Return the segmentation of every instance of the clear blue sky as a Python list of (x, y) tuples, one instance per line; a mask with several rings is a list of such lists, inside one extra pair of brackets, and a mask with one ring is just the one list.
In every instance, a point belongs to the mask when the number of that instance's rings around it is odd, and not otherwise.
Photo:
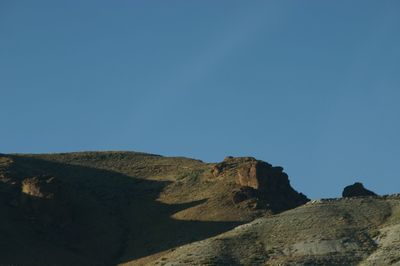
[(221, 161), (226, 155), (241, 156), (250, 155), (285, 168), (295, 188), (314, 198), (338, 196), (345, 185), (359, 181), (380, 194), (400, 192), (400, 1), (102, 1), (0, 1), (0, 152), (7, 153), (23, 152), (36, 153), (93, 150), (132, 150), (168, 155), (180, 155), (210, 161)]

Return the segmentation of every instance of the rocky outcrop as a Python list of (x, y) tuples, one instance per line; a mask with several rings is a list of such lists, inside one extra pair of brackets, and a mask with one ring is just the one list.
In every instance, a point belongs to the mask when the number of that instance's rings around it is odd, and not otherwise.
[(362, 183), (358, 182), (357, 182), (352, 185), (346, 186), (343, 191), (342, 194), (343, 197), (354, 197), (377, 196), (377, 194), (365, 188), (364, 187)]
[(257, 190), (254, 189), (250, 187), (242, 187), (238, 190), (240, 191), (235, 191), (233, 194), (233, 202), (237, 204), (244, 201), (248, 199), (256, 198), (258, 195)]
[(52, 227), (54, 230), (66, 227), (71, 222), (72, 214), (71, 207), (65, 197), (61, 182), (57, 177), (46, 175), (37, 175), (39, 176), (28, 177), (24, 178), (21, 183), (20, 199), (16, 198), (11, 202), (11, 206), (18, 208), (22, 212), (25, 217), (30, 217), (30, 219), (36, 221), (35, 225), (37, 230), (47, 230), (46, 227)]
[(21, 189), (24, 194), (32, 197), (46, 199), (53, 199), (55, 195), (59, 189), (59, 184), (55, 178), (54, 177), (40, 176), (36, 176), (34, 177), (26, 178), (22, 181), (22, 185)]
[(212, 173), (214, 177), (228, 176), (233, 177), (240, 189), (233, 194), (233, 200), (235, 203), (239, 203), (248, 199), (256, 199), (261, 203), (257, 206), (265, 206), (274, 212), (279, 212), (299, 206), (309, 201), (307, 197), (301, 193), (299, 193), (292, 188), (289, 181), (288, 175), (283, 172), (283, 167), (274, 167), (270, 164), (256, 159), (252, 157), (226, 157), (223, 162), (215, 165), (212, 169)]

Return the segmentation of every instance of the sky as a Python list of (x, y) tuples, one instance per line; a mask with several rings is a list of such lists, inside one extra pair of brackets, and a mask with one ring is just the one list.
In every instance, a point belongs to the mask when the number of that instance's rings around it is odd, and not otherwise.
[(131, 150), (171, 156), (185, 156), (212, 162), (222, 161), (225, 156), (250, 156), (284, 167), (294, 188), (313, 198), (339, 197), (344, 186), (360, 181), (368, 188), (380, 194), (400, 193), (400, 15), (400, 1), (227, 1), (174, 1), (49, 1), (0, 0), (0, 153), (42, 153), (99, 150)]

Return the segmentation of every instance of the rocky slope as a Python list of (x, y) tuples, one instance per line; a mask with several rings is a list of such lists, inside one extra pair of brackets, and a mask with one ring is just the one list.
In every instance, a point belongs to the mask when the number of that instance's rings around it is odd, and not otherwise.
[(138, 263), (142, 260), (180, 246), (220, 234), (258, 217), (270, 215), (305, 204), (309, 200), (291, 187), (288, 178), (281, 167), (275, 167), (252, 158), (228, 158), (219, 164), (209, 164), (196, 160), (178, 157), (169, 157), (131, 152), (83, 152), (77, 153), (30, 155), (0, 155), (0, 210), (2, 214), (0, 221), (0, 264), (12, 265), (113, 265), (121, 263)]
[(189, 244), (164, 253), (158, 257), (148, 258), (146, 263), (153, 265), (400, 265), (400, 196), (391, 197), (374, 197), (313, 201), (303, 206), (269, 217), (260, 218), (250, 223), (239, 226), (230, 231), (209, 239)]
[(221, 177), (230, 176), (240, 187), (238, 191), (234, 191), (233, 198), (234, 203), (239, 203), (248, 200), (254, 200), (258, 206), (276, 213), (286, 210), (291, 209), (306, 203), (309, 199), (304, 195), (294, 190), (290, 185), (288, 175), (284, 173), (282, 167), (275, 167), (265, 162), (257, 160), (251, 157), (235, 158), (231, 157), (227, 157), (224, 161), (213, 166), (212, 171), (213, 176), (217, 178)]

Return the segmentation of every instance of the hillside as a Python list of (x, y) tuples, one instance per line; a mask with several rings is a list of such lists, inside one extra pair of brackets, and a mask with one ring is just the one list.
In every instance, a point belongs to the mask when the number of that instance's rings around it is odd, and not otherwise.
[(222, 265), (355, 265), (362, 262), (366, 265), (388, 265), (400, 262), (400, 255), (398, 251), (400, 227), (399, 197), (366, 197), (311, 201), (291, 187), (288, 177), (283, 168), (249, 157), (227, 157), (220, 163), (205, 163), (201, 161), (182, 157), (165, 157), (157, 155), (133, 152), (81, 152), (57, 154), (0, 154), (0, 208), (2, 215), (0, 222), (0, 265)]
[[(196, 160), (178, 157), (169, 157), (133, 152), (80, 152), (82, 153), (4, 155), (0, 155), (0, 207), (3, 214), (0, 224), (1, 263), (6, 264), (37, 265), (49, 264), (66, 265), (85, 265), (89, 264), (110, 265), (129, 262), (179, 246), (219, 234), (263, 215), (271, 215), (279, 211), (297, 206), (306, 202), (306, 197), (294, 191), (290, 186), (287, 176), (280, 167), (275, 168), (268, 164), (251, 158), (229, 158), (220, 164), (209, 164)], [(278, 195), (281, 190), (291, 197), (287, 201), (283, 196), (277, 200), (265, 198), (257, 187), (242, 191), (242, 186), (236, 178), (237, 170), (243, 171), (244, 177), (255, 183), (260, 175), (272, 175), (269, 182), (277, 187), (272, 191)], [(217, 175), (214, 170), (219, 167), (221, 171)], [(235, 195), (239, 195), (239, 199), (233, 200)]]
[(173, 251), (166, 252), (157, 258), (148, 258), (146, 262), (156, 265), (400, 265), (400, 195), (391, 197), (357, 198), (316, 201), (271, 217), (260, 218), (215, 237), (202, 241), (183, 246)]

